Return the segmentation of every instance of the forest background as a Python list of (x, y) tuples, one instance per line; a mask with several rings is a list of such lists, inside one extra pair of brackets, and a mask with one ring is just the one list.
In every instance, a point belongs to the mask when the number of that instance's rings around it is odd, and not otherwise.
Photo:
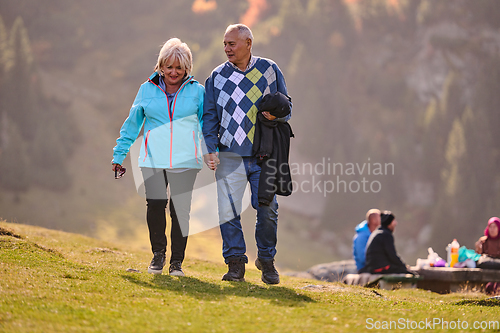
[[(284, 269), (303, 269), (317, 263), (350, 258), (353, 231), (367, 210), (374, 207), (393, 210), (397, 218), (396, 246), (404, 260), (412, 265), (417, 257), (426, 257), (429, 245), (444, 257), (445, 247), (454, 238), (470, 249), (481, 235), (489, 217), (500, 215), (500, 134), (500, 7), (497, 0), (254, 0), (244, 1), (216, 0), (171, 1), (149, 0), (68, 1), (62, 0), (7, 0), (0, 3), (0, 219), (74, 232), (148, 248), (144, 199), (136, 194), (131, 176), (114, 181), (110, 166), (113, 145), (138, 88), (152, 72), (160, 46), (170, 37), (180, 37), (193, 50), (195, 78), (202, 84), (213, 68), (226, 60), (221, 41), (226, 25), (242, 21), (252, 28), (255, 38), (253, 54), (274, 59), (283, 71), (293, 103), (292, 126), (296, 136), (292, 141), (291, 161), (296, 167), (297, 193), (281, 199), (277, 264)], [(203, 257), (220, 260), (220, 237), (216, 228), (193, 237)], [(252, 212), (245, 212), (247, 243), (252, 244)], [(344, 172), (321, 172), (321, 165), (328, 167), (336, 163)], [(327, 184), (332, 193), (324, 193)]]

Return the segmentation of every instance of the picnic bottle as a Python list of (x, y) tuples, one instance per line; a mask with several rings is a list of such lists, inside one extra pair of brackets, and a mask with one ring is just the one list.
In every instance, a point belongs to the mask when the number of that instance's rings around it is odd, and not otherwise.
[(458, 242), (455, 238), (452, 243), (450, 245), (450, 267), (454, 267), (454, 266), (458, 261), (458, 255), (459, 247), (460, 247)]

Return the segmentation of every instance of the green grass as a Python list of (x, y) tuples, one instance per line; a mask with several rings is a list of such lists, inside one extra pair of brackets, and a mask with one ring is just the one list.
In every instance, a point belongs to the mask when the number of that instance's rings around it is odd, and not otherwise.
[[(224, 282), (220, 279), (227, 269), (224, 264), (189, 258), (183, 264), (187, 277), (155, 276), (145, 273), (150, 257), (148, 252), (134, 251), (98, 240), (78, 235), (29, 226), (0, 222), (0, 332), (271, 332), (353, 332), (378, 331), (367, 327), (367, 320), (380, 321), (397, 321), (401, 318), (416, 322), (440, 318), (449, 321), (498, 321), (499, 302), (477, 293), (465, 293), (440, 295), (420, 290), (402, 290), (390, 291), (369, 289), (282, 276), (282, 283), (276, 286), (267, 286), (260, 281), (260, 274), (251, 264), (247, 265), (246, 283)], [(128, 268), (138, 269), (142, 273), (126, 272)]]

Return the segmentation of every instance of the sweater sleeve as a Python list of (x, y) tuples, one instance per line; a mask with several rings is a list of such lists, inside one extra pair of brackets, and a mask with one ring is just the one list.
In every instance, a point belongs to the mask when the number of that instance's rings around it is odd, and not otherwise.
[(133, 143), (135, 142), (144, 122), (145, 117), (144, 110), (142, 105), (143, 95), (143, 87), (141, 86), (132, 106), (128, 117), (123, 124), (120, 131), (120, 137), (116, 140), (117, 144), (114, 148), (113, 159), (111, 163), (122, 164)]
[(205, 142), (203, 149), (203, 154), (212, 153), (216, 153), (219, 139), (218, 136), (220, 128), (220, 120), (218, 116), (216, 105), (214, 90), (213, 75), (210, 75), (207, 79), (205, 83), (205, 94), (203, 106), (202, 126), (202, 130)]
[[(288, 93), (287, 88), (283, 74), (280, 69), (275, 63), (273, 66), (276, 73), (276, 76), (277, 90), (286, 96), (288, 96)], [(292, 111), (293, 105), (294, 104), (290, 103), (290, 113), (286, 116), (282, 118), (278, 118), (275, 120), (281, 122), (285, 122), (289, 121), (292, 115)]]

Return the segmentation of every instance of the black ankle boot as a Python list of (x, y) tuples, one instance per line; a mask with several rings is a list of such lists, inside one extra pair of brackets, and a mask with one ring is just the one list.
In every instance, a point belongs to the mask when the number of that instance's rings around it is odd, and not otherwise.
[(258, 258), (257, 258), (255, 262), (256, 268), (262, 271), (262, 273), (261, 278), (264, 283), (269, 284), (279, 284), (280, 280), (279, 275), (274, 265), (274, 259), (265, 261)]
[(244, 277), (245, 273), (245, 262), (241, 260), (232, 260), (228, 262), (228, 271), (222, 278), (223, 281), (232, 281), (243, 282), (245, 281)]

